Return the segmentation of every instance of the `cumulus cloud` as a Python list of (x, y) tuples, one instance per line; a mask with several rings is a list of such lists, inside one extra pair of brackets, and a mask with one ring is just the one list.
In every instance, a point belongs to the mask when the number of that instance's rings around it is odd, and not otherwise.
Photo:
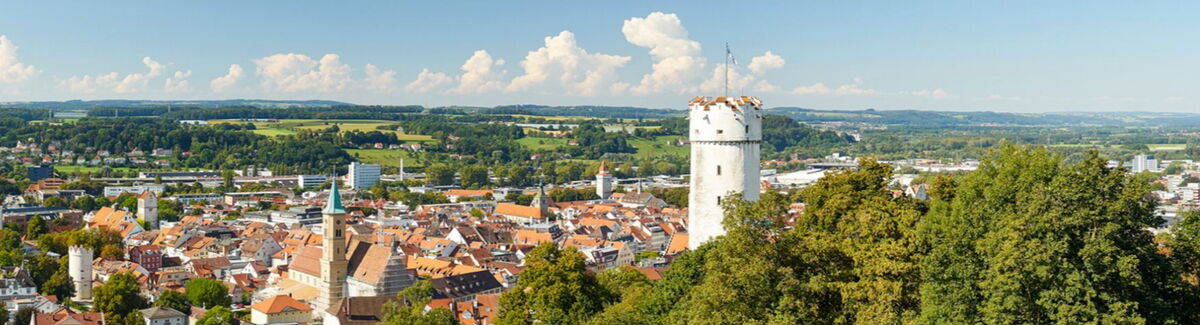
[(256, 67), (256, 73), (261, 79), (261, 85), (264, 89), (283, 92), (298, 92), (307, 91), (328, 92), (341, 91), (352, 82), (350, 65), (340, 63), (340, 57), (336, 54), (326, 54), (317, 61), (304, 54), (289, 53), (287, 54), (277, 54), (254, 60)]
[(422, 69), (415, 80), (407, 85), (406, 85), (405, 89), (411, 92), (425, 93), (441, 89), (453, 83), (453, 78), (444, 73), (438, 72), (432, 72), (428, 69)]
[(189, 81), (185, 79), (190, 77), (192, 73), (190, 69), (185, 71), (176, 71), (173, 76), (167, 78), (164, 84), (164, 91), (171, 93), (177, 93), (190, 91)]
[(40, 70), (30, 65), (22, 63), (18, 60), (17, 53), (18, 47), (4, 35), (0, 35), (0, 83), (15, 83), (23, 81), (33, 77), (40, 73)]
[(388, 70), (384, 71), (371, 64), (367, 64), (364, 70), (367, 76), (365, 80), (367, 89), (372, 91), (381, 92), (387, 92), (393, 90), (395, 87), (395, 78), (396, 72), (393, 70)]
[(122, 94), (136, 93), (144, 90), (150, 80), (157, 78), (165, 71), (166, 66), (148, 57), (145, 57), (141, 60), (148, 70), (146, 73), (131, 73), (122, 77), (116, 72), (94, 76), (90, 75), (74, 76), (59, 82), (59, 88), (78, 93), (92, 93), (104, 89), (108, 89), (115, 93)]
[[(706, 93), (715, 93), (719, 94), (725, 91), (726, 81), (726, 75), (725, 64), (721, 63), (714, 67), (710, 75), (699, 85), (699, 91)], [(742, 93), (746, 87), (751, 85), (755, 81), (755, 77), (751, 75), (745, 75), (739, 72), (739, 69), (728, 69), (728, 91), (733, 94)]]
[(526, 73), (513, 79), (507, 87), (507, 91), (525, 91), (539, 89), (546, 91), (561, 91), (573, 95), (594, 96), (605, 90), (611, 91), (628, 87), (616, 85), (616, 69), (630, 61), (630, 57), (588, 52), (578, 46), (573, 33), (569, 31), (563, 31), (555, 36), (549, 36), (544, 39), (545, 45), (537, 50), (529, 52), (521, 65)]
[(153, 60), (149, 57), (144, 57), (142, 61), (149, 71), (145, 73), (132, 73), (125, 76), (112, 90), (116, 93), (135, 93), (140, 91), (147, 85), (148, 81), (161, 75), (165, 71), (166, 66)]
[(791, 93), (802, 95), (824, 95), (829, 94), (833, 91), (823, 83), (817, 82), (812, 85), (796, 87)]
[(752, 58), (751, 62), (748, 66), (751, 72), (757, 75), (762, 75), (771, 70), (781, 68), (785, 65), (786, 61), (782, 57), (767, 50), (763, 55)]
[(497, 79), (504, 74), (504, 71), (498, 69), (505, 63), (503, 59), (493, 59), (489, 53), (485, 50), (478, 50), (460, 67), (463, 72), (459, 77), (459, 85), (454, 91), (457, 93), (482, 93), (502, 88), (502, 82)]
[(210, 88), (215, 92), (222, 92), (231, 88), (242, 78), (244, 71), (240, 65), (236, 64), (231, 64), (227, 73), (223, 76), (213, 79), (210, 83)]
[(634, 17), (624, 21), (622, 31), (627, 41), (636, 46), (648, 48), (655, 62), (650, 73), (643, 76), (640, 83), (632, 89), (635, 94), (646, 94), (667, 91), (678, 93), (691, 91), (695, 80), (699, 79), (706, 61), (700, 55), (701, 47), (699, 42), (689, 39), (687, 30), (683, 26), (681, 20), (674, 14), (667, 14), (660, 12), (654, 12), (645, 17)]
[(867, 96), (880, 94), (880, 92), (874, 89), (868, 88), (863, 88), (864, 80), (856, 77), (853, 83), (841, 85), (835, 90), (835, 94), (839, 96)]

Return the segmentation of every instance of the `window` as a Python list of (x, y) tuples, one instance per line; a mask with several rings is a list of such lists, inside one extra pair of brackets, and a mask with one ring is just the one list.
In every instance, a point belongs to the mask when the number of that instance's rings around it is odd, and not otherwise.
[(718, 176), (722, 174), (721, 170), (721, 166), (719, 165), (718, 164), (716, 171), (716, 173)]
[(719, 129), (715, 131), (717, 132), (715, 133), (719, 134), (723, 134), (723, 130)]
[(745, 131), (748, 135), (750, 132), (750, 127), (749, 125), (745, 125)]
[(718, 204), (721, 203), (722, 196), (721, 198), (721, 196), (717, 196), (716, 199)]

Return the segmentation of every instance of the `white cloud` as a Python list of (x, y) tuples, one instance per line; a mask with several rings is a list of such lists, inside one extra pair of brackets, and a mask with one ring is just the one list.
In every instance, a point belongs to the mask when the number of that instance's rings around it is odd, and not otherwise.
[(630, 61), (630, 57), (587, 52), (578, 46), (573, 33), (564, 30), (555, 36), (549, 36), (544, 39), (545, 45), (537, 50), (529, 52), (521, 65), (526, 73), (513, 79), (507, 87), (507, 91), (525, 91), (539, 89), (549, 92), (563, 92), (572, 95), (594, 96), (605, 90), (611, 91), (626, 88), (617, 84), (615, 70)]
[(116, 93), (136, 93), (142, 90), (147, 85), (148, 81), (161, 75), (165, 71), (166, 66), (153, 60), (149, 57), (144, 57), (142, 61), (145, 66), (150, 70), (146, 73), (132, 73), (125, 76), (112, 90)]
[(765, 79), (763, 80), (759, 80), (752, 88), (755, 92), (760, 93), (766, 93), (778, 91), (778, 87), (770, 83)]
[(371, 64), (367, 64), (364, 70), (367, 76), (365, 80), (367, 89), (372, 91), (383, 92), (389, 92), (395, 88), (395, 78), (396, 72), (393, 70), (382, 71), (377, 67)]
[(427, 69), (422, 69), (422, 71), (418, 74), (417, 79), (405, 86), (405, 89), (411, 92), (425, 93), (440, 89), (453, 83), (453, 78), (444, 73), (438, 72), (432, 72)]
[(17, 53), (18, 47), (4, 35), (0, 35), (0, 83), (15, 83), (23, 81), (33, 77), (41, 72), (36, 67), (22, 63), (18, 60)]
[(106, 74), (93, 76), (89, 75), (79, 76), (73, 76), (58, 83), (59, 88), (67, 90), (74, 93), (95, 93), (100, 87), (107, 88), (116, 85), (119, 74), (115, 72)]
[(222, 92), (234, 86), (242, 78), (244, 71), (240, 65), (236, 64), (231, 64), (226, 75), (213, 79), (210, 83), (210, 88), (215, 92)]
[(863, 79), (857, 77), (853, 79), (855, 83), (841, 85), (836, 89), (835, 94), (839, 96), (868, 96), (881, 94), (880, 92), (874, 89), (861, 87), (864, 83)]
[(767, 50), (763, 55), (752, 58), (751, 62), (748, 66), (751, 72), (757, 75), (764, 75), (767, 71), (780, 68), (784, 66), (786, 62), (783, 58)]
[(714, 67), (709, 77), (702, 82), (699, 87), (699, 92), (720, 94), (725, 91), (726, 78), (728, 80), (728, 92), (734, 94), (743, 93), (746, 87), (750, 85), (755, 81), (755, 77), (751, 75), (743, 75), (736, 69), (729, 69), (726, 77), (725, 64), (721, 63)]
[(177, 93), (190, 91), (189, 81), (185, 79), (190, 77), (192, 73), (190, 69), (185, 71), (176, 71), (173, 76), (167, 78), (164, 84), (164, 91), (171, 93)]
[(336, 54), (326, 54), (318, 61), (302, 54), (289, 53), (287, 54), (277, 54), (254, 60), (256, 66), (256, 74), (261, 77), (261, 85), (264, 89), (285, 92), (299, 92), (306, 91), (329, 92), (340, 91), (346, 88), (351, 82), (351, 67), (340, 62), (340, 57)]
[(503, 59), (493, 59), (486, 50), (477, 50), (470, 58), (465, 61), (461, 68), (464, 72), (458, 77), (459, 85), (454, 91), (457, 93), (483, 93), (502, 88), (502, 83), (497, 79), (505, 73), (498, 68), (504, 64)]
[(700, 76), (706, 61), (700, 55), (701, 47), (699, 42), (689, 39), (687, 30), (683, 26), (681, 20), (674, 14), (665, 14), (661, 12), (654, 12), (645, 17), (634, 17), (624, 21), (622, 31), (627, 41), (634, 45), (647, 48), (655, 61), (651, 73), (644, 75), (639, 84), (632, 89), (635, 94), (646, 94), (667, 91), (678, 93), (692, 91), (691, 87)]
[(131, 73), (122, 77), (116, 72), (94, 76), (90, 75), (74, 76), (59, 82), (58, 87), (76, 93), (93, 93), (98, 91), (107, 89), (119, 94), (137, 93), (145, 89), (149, 81), (158, 77), (165, 71), (166, 66), (153, 60), (149, 57), (145, 57), (141, 60), (148, 70), (146, 73)]
[(793, 89), (792, 93), (796, 94), (805, 95), (824, 95), (828, 94), (833, 91), (823, 83), (817, 82), (812, 85), (806, 86), (801, 86)]

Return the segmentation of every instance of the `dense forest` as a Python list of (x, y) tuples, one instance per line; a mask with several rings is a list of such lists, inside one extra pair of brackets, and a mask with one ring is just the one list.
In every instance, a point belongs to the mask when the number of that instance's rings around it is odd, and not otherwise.
[[(857, 169), (827, 176), (812, 187), (786, 194), (768, 192), (757, 202), (725, 201), (727, 235), (675, 258), (660, 280), (650, 281), (642, 273), (627, 267), (592, 274), (585, 271), (583, 256), (572, 249), (543, 244), (531, 252), (517, 287), (502, 294), (499, 324), (1159, 324), (1195, 324), (1200, 322), (1196, 276), (1200, 269), (1200, 214), (1189, 211), (1171, 233), (1156, 237), (1146, 229), (1161, 226), (1147, 183), (1127, 175), (1126, 169), (1110, 169), (1095, 153), (1074, 164), (1047, 150), (1005, 145), (991, 151), (978, 170), (964, 175), (939, 177), (933, 184), (930, 201), (893, 196), (888, 188), (893, 168), (868, 159)], [(402, 302), (391, 307), (387, 324), (427, 323), (454, 323), (442, 313), (415, 314)], [(790, 204), (799, 201), (807, 206), (799, 216), (788, 214)]]

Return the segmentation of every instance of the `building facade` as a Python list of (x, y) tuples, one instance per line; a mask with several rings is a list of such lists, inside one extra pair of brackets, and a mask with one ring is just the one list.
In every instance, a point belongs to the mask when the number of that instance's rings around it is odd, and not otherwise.
[(738, 192), (745, 200), (757, 200), (759, 196), (760, 164), (760, 144), (762, 140), (762, 102), (756, 97), (741, 96), (737, 97), (697, 97), (689, 102), (689, 138), (691, 145), (691, 157), (688, 230), (689, 234), (689, 248), (695, 249), (712, 238), (723, 235), (725, 231), (721, 223), (724, 216), (721, 201)]
[(381, 176), (381, 166), (377, 164), (364, 164), (356, 162), (352, 162), (349, 166), (349, 170), (347, 176), (348, 186), (353, 189), (364, 189), (369, 188), (378, 182)]

